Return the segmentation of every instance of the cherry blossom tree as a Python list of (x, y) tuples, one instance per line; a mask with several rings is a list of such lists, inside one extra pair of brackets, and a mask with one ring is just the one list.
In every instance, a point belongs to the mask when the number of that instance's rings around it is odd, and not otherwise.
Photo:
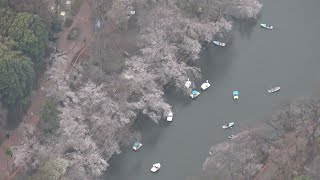
[(203, 170), (206, 172), (210, 172), (212, 174), (209, 176), (220, 174), (225, 174), (227, 179), (252, 179), (253, 175), (264, 165), (262, 164), (267, 158), (269, 152), (270, 144), (264, 142), (265, 137), (262, 129), (257, 128), (257, 129), (249, 131), (244, 131), (236, 135), (236, 137), (230, 142), (222, 143), (212, 147), (210, 151), (212, 155), (208, 157), (203, 166)]

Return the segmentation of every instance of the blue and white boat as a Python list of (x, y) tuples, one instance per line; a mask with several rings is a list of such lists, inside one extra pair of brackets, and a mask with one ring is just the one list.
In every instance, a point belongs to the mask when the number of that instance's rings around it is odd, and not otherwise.
[(136, 142), (135, 142), (133, 146), (133, 150), (136, 151), (142, 147), (142, 143)]
[(199, 96), (200, 94), (201, 93), (196, 90), (192, 90), (190, 94), (190, 97), (193, 99)]
[(237, 91), (233, 91), (233, 99), (235, 100), (239, 99), (239, 92)]

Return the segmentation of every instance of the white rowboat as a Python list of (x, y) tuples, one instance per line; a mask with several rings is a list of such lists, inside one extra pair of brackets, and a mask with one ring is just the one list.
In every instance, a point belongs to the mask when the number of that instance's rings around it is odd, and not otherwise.
[(155, 173), (156, 172), (160, 169), (161, 165), (160, 163), (156, 163), (155, 165), (154, 163), (151, 169), (151, 172)]
[(189, 88), (191, 85), (192, 84), (190, 80), (189, 81), (189, 77), (188, 79), (185, 83), (185, 87)]
[(222, 42), (218, 41), (213, 41), (214, 44), (221, 47), (224, 47), (226, 44)]
[(266, 29), (272, 30), (273, 28), (273, 26), (268, 24), (261, 24), (261, 28), (262, 27)]
[(170, 122), (173, 120), (173, 114), (174, 113), (170, 112), (167, 117), (167, 121)]
[(209, 84), (207, 79), (206, 82), (201, 85), (201, 89), (204, 90), (208, 89), (210, 86), (210, 82)]
[(232, 128), (233, 127), (235, 123), (233, 122), (231, 122), (227, 124), (222, 126), (223, 130), (224, 129)]
[(269, 93), (274, 93), (280, 90), (280, 87), (275, 87), (268, 90)]

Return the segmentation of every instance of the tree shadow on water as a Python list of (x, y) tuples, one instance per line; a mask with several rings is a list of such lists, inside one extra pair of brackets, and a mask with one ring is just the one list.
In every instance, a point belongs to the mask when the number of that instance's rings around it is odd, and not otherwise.
[[(103, 179), (114, 180), (123, 180), (128, 178), (130, 174), (130, 177), (135, 176), (142, 176), (138, 173), (145, 173), (145, 170), (143, 170), (143, 155), (145, 155), (144, 151), (151, 151), (149, 150), (155, 148), (161, 134), (162, 129), (161, 126), (163, 126), (161, 120), (158, 124), (152, 121), (151, 119), (140, 113), (137, 117), (137, 119), (132, 127), (135, 130), (140, 131), (143, 135), (141, 141), (143, 147), (136, 152), (133, 151), (127, 147), (122, 147), (121, 151), (123, 152), (119, 155), (115, 155), (109, 160), (109, 164), (112, 164), (108, 168), (108, 172), (104, 175)], [(124, 172), (119, 174), (119, 171)]]
[(184, 107), (188, 106), (192, 102), (189, 96), (187, 95), (182, 94), (182, 92), (174, 91), (176, 90), (172, 87), (168, 87), (166, 88), (165, 89), (165, 97), (168, 102), (170, 105), (174, 104), (176, 105), (177, 103), (182, 106)]
[(213, 45), (206, 50), (201, 56), (200, 67), (201, 67), (203, 79), (207, 79), (212, 81), (216, 81), (224, 77), (228, 70), (234, 58), (235, 47), (233, 46), (235, 45), (230, 42), (225, 46), (227, 47), (221, 47), (213, 46)]
[[(107, 171), (101, 179), (112, 180), (118, 180), (127, 179), (130, 173), (130, 176), (134, 175), (138, 175), (137, 172), (141, 172), (142, 166), (142, 162), (143, 162), (140, 156), (139, 155), (136, 157), (133, 158), (131, 157), (136, 155), (132, 153), (139, 153), (137, 152), (129, 152), (119, 155), (114, 155), (109, 161), (110, 166), (109, 166)], [(126, 165), (128, 161), (129, 158), (130, 160), (130, 166)], [(120, 171), (125, 173), (116, 173)]]
[(139, 115), (134, 125), (134, 128), (136, 128), (143, 134), (142, 139), (143, 145), (149, 147), (155, 147), (159, 138), (160, 138), (161, 132), (163, 129), (160, 127), (164, 125), (161, 125), (163, 120), (161, 119), (158, 124), (154, 122), (149, 118), (144, 115)]
[(257, 21), (253, 20), (236, 20), (233, 27), (234, 29), (232, 30), (237, 31), (238, 31), (242, 37), (247, 37), (245, 38), (250, 39), (252, 33), (257, 24)]

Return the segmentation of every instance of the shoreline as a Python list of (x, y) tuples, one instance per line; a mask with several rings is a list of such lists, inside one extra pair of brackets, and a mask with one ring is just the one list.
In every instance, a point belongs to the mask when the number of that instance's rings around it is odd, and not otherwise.
[(292, 179), (299, 176), (315, 177), (314, 171), (306, 171), (302, 169), (309, 169), (319, 158), (318, 147), (319, 137), (319, 99), (303, 98), (298, 98), (291, 101), (286, 104), (282, 104), (273, 114), (272, 118), (264, 123), (247, 130), (241, 130), (236, 134), (234, 139), (214, 145), (210, 148), (210, 153), (203, 164), (202, 171), (196, 178), (203, 180), (214, 178), (218, 179), (222, 177), (229, 179), (235, 178), (240, 179), (270, 179), (274, 178), (287, 179)]
[[(146, 32), (141, 38), (142, 45), (140, 50), (141, 54), (132, 56), (126, 62), (126, 68), (121, 74), (114, 77), (107, 83), (116, 85), (113, 87), (103, 84), (98, 86), (90, 81), (84, 83), (80, 81), (84, 67), (79, 66), (76, 68), (79, 72), (73, 72), (68, 78), (57, 67), (63, 66), (68, 60), (64, 57), (57, 57), (50, 70), (46, 73), (48, 78), (53, 80), (57, 83), (47, 88), (48, 96), (55, 97), (64, 103), (64, 107), (59, 108), (62, 113), (60, 116), (60, 126), (57, 139), (50, 139), (49, 144), (53, 143), (62, 149), (45, 147), (38, 143), (36, 134), (30, 137), (29, 142), (36, 143), (37, 149), (28, 149), (28, 144), (18, 147), (17, 153), (22, 159), (27, 160), (29, 158), (38, 159), (34, 153), (44, 153), (49, 150), (57, 157), (68, 160), (71, 170), (65, 175), (69, 177), (73, 174), (86, 177), (97, 176), (101, 175), (106, 169), (108, 165), (107, 161), (115, 154), (121, 153), (119, 144), (127, 134), (127, 132), (118, 132), (123, 129), (128, 130), (139, 112), (145, 115), (155, 122), (161, 120), (171, 109), (164, 99), (163, 85), (170, 83), (174, 78), (174, 84), (177, 89), (185, 92), (183, 88), (186, 77), (191, 77), (200, 78), (200, 69), (175, 62), (178, 58), (174, 56), (171, 48), (176, 49), (160, 38)], [(215, 23), (204, 25), (200, 23), (192, 21), (181, 16), (181, 22), (195, 23), (195, 29), (202, 27), (198, 31), (205, 31), (204, 39), (213, 35), (211, 27), (216, 26)], [(62, 152), (67, 148), (65, 140), (72, 140), (73, 142), (71, 147), (77, 151), (82, 152), (80, 156), (89, 162), (82, 162), (81, 159), (71, 159)], [(193, 59), (197, 59), (201, 48), (199, 50), (199, 42), (195, 43), (192, 39), (185, 39), (186, 43), (191, 43), (190, 46), (182, 47), (191, 52), (190, 56)], [(156, 73), (163, 73), (150, 68), (157, 63), (153, 59), (166, 59), (165, 64), (156, 64), (167, 71), (154, 78), (151, 74)], [(231, 29), (230, 23), (223, 19), (216, 24), (222, 27), (216, 29)], [(69, 78), (75, 78), (75, 86), (80, 88), (73, 92), (69, 85)], [(165, 12), (168, 16), (167, 18), (172, 16), (172, 12), (168, 12), (164, 8), (154, 12), (156, 14)], [(100, 104), (104, 111), (100, 112), (95, 112), (94, 108), (96, 103)], [(84, 170), (84, 166), (90, 166), (85, 170), (91, 173), (87, 175), (82, 174), (79, 170)], [(130, 102), (125, 101), (130, 98), (132, 94), (137, 94), (138, 98), (134, 99)], [(156, 28), (159, 29), (166, 28), (174, 22), (169, 22), (168, 24)], [(90, 126), (86, 124), (87, 119), (95, 119)], [(74, 143), (75, 142), (85, 142), (82, 147)], [(83, 112), (82, 106), (87, 105), (89, 108)], [(115, 139), (107, 139), (114, 136), (119, 136)], [(90, 161), (100, 162), (93, 165)], [(148, 29), (153, 27), (149, 25), (144, 28)], [(98, 133), (103, 136), (98, 139)], [(33, 156), (27, 156), (33, 151)], [(86, 132), (92, 133), (87, 137)], [(154, 43), (153, 38), (159, 42)], [(161, 56), (156, 52), (162, 52)], [(101, 149), (107, 147), (111, 149)], [(208, 42), (212, 41), (209, 37)], [(151, 46), (156, 49), (150, 49)], [(144, 57), (150, 57), (145, 60)], [(222, 25), (226, 24), (227, 28)], [(15, 164), (19, 164), (18, 160)], [(156, 79), (159, 83), (155, 82)]]

